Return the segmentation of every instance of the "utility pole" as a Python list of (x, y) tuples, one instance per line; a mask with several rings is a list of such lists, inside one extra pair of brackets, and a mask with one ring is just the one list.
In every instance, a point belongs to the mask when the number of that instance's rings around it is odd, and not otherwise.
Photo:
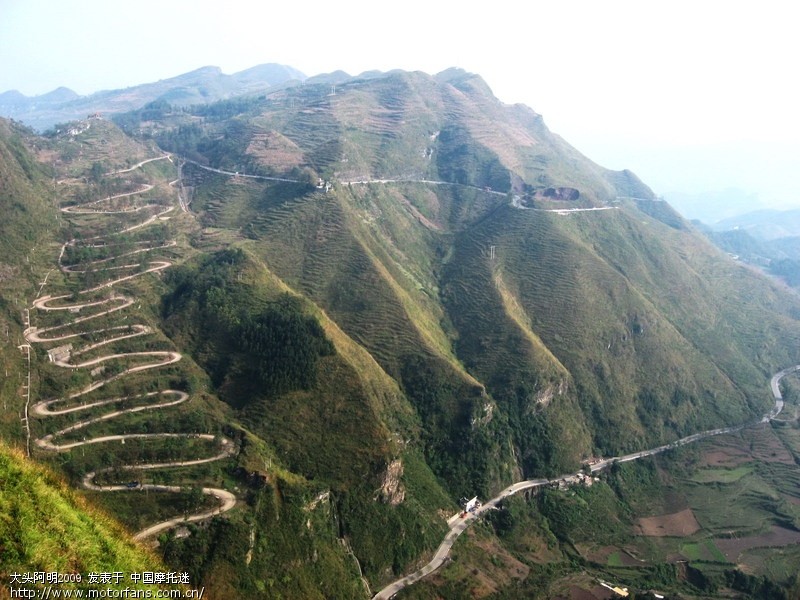
[(21, 419), (26, 432), (26, 453), (29, 458), (31, 454), (30, 449), (30, 433), (28, 413), (30, 401), (31, 373), (30, 360), (30, 354), (31, 346), (26, 343), (19, 346), (20, 350), (24, 350), (26, 353), (27, 365), (27, 376), (22, 385), (23, 389), (23, 394), (25, 398), (24, 413)]

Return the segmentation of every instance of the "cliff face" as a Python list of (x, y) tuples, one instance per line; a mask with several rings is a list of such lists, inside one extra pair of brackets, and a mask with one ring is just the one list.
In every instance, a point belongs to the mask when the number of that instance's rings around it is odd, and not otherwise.
[(382, 477), (381, 486), (376, 495), (376, 499), (378, 499), (393, 506), (401, 504), (405, 499), (406, 492), (402, 482), (404, 470), (402, 461), (398, 459), (391, 462), (387, 467)]

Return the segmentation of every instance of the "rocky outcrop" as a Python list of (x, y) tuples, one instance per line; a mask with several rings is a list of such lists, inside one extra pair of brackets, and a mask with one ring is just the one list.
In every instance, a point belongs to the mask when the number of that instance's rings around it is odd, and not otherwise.
[(563, 395), (567, 390), (567, 384), (566, 380), (563, 380), (556, 385), (552, 384), (537, 392), (537, 393), (534, 399), (534, 403), (533, 407), (539, 408), (540, 407), (546, 407), (557, 396)]
[(376, 491), (375, 499), (393, 506), (397, 506), (404, 501), (406, 492), (401, 480), (404, 470), (402, 462), (399, 458), (389, 463), (382, 477), (382, 482), (381, 487)]
[(569, 187), (549, 187), (544, 189), (536, 190), (534, 198), (539, 199), (563, 201), (574, 201), (580, 199), (580, 194), (579, 190)]

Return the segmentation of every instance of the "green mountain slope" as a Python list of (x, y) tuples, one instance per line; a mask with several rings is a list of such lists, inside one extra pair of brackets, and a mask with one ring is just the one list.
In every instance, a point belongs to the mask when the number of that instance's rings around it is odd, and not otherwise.
[(196, 189), (194, 207), (205, 225), (233, 231), (253, 241), (255, 251), (276, 275), (322, 308), (398, 382), (421, 418), (426, 459), (457, 495), (494, 489), (514, 475), (561, 471), (596, 453), (610, 454), (643, 447), (719, 423), (743, 422), (759, 414), (769, 400), (765, 380), (772, 369), (795, 360), (797, 302), (720, 254), (630, 172), (610, 172), (589, 161), (548, 130), (539, 116), (526, 107), (502, 105), (477, 76), (453, 69), (434, 77), (415, 72), (339, 81), (335, 87), (311, 84), (270, 96), (230, 119), (195, 121), (200, 138), (183, 147), (168, 121), (153, 129), (158, 140), (218, 168), (285, 177), (308, 167), (333, 183), (328, 193), (297, 184), (237, 179), (187, 164), (185, 173)]
[[(209, 371), (222, 399), (239, 409), (238, 416), (252, 434), (267, 442), (280, 462), (297, 475), (280, 485), (297, 487), (304, 478), (308, 487), (323, 491), (325, 511), (335, 510), (345, 540), (349, 539), (366, 575), (379, 578), (386, 568), (397, 567), (437, 542), (443, 531), (436, 509), (454, 510), (412, 443), (420, 427), (396, 383), (375, 362), (318, 308), (304, 300), (243, 250), (220, 252), (175, 270), (168, 281), (175, 291), (165, 298), (165, 329)], [(259, 464), (256, 470), (264, 472), (266, 464)]]
[[(223, 597), (361, 597), (430, 557), (461, 497), (488, 496), (519, 479), (576, 471), (582, 461), (656, 446), (700, 430), (751, 421), (766, 411), (771, 373), (798, 362), (800, 301), (717, 250), (630, 172), (613, 172), (596, 165), (547, 129), (541, 117), (527, 107), (502, 105), (479, 77), (454, 69), (433, 77), (420, 72), (371, 73), (354, 79), (340, 74), (258, 96), (178, 110), (163, 101), (118, 119), (130, 137), (107, 120), (42, 142), (42, 152), (70, 182), (60, 202), (75, 208), (102, 195), (136, 190), (165, 213), (124, 203), (116, 215), (67, 213), (64, 237), (108, 235), (113, 223), (135, 224), (153, 211), (154, 218), (125, 244), (160, 239), (151, 257), (170, 262), (163, 272), (119, 287), (138, 299), (153, 341), (125, 340), (122, 348), (182, 352), (181, 362), (163, 373), (109, 386), (122, 395), (170, 384), (193, 398), (170, 412), (97, 427), (110, 433), (168, 431), (183, 440), (159, 449), (113, 448), (63, 455), (62, 466), (76, 481), (99, 464), (122, 465), (131, 458), (165, 452), (190, 458), (201, 430), (233, 440), (235, 451), (222, 462), (158, 475), (160, 483), (217, 485), (237, 495), (237, 508), (183, 535), (164, 534), (161, 554)], [(41, 376), (52, 396), (97, 376), (58, 374), (41, 350)], [(75, 270), (48, 284), (72, 294), (100, 276)], [(189, 489), (184, 497), (146, 506), (150, 516), (180, 509), (193, 497)], [(66, 265), (106, 256), (101, 248), (65, 251)], [(139, 526), (125, 500), (99, 499)], [(136, 168), (140, 161), (159, 156), (154, 144), (173, 155)]]
[(28, 140), (33, 137), (32, 133), (16, 124), (0, 119), (0, 248), (0, 331), (4, 342), (0, 347), (1, 374), (0, 395), (3, 399), (3, 410), (0, 414), (0, 428), (4, 434), (18, 436), (22, 434), (22, 424), (19, 417), (20, 388), (27, 369), (23, 353), (16, 347), (23, 344), (23, 309), (44, 275), (51, 267), (52, 259), (48, 243), (54, 235), (57, 226), (56, 215), (52, 201), (52, 180), (47, 168), (40, 164), (29, 148)]
[[(159, 551), (172, 569), (185, 570), (214, 597), (363, 597), (362, 572), (375, 582), (391, 577), (437, 543), (444, 529), (442, 516), (456, 509), (414, 446), (405, 447), (419, 426), (397, 384), (320, 309), (297, 296), (258, 261), (241, 252), (209, 256), (192, 249), (184, 240), (201, 234), (190, 215), (180, 215), (172, 164), (126, 136), (107, 120), (76, 123), (73, 134), (19, 138), (19, 155), (39, 169), (30, 151), (34, 146), (58, 168), (57, 206), (40, 176), (23, 177), (17, 159), (2, 162), (8, 177), (8, 233), (29, 230), (39, 249), (39, 261), (26, 262), (27, 243), (8, 250), (9, 268), (22, 275), (2, 282), (9, 336), (22, 337), (24, 306), (30, 309), (32, 326), (46, 339), (31, 339), (31, 407), (42, 400), (78, 395), (82, 419), (36, 413), (30, 418), (32, 455), (63, 471), (75, 486), (86, 488), (87, 473), (98, 472), (87, 500), (114, 512), (133, 532), (175, 515), (191, 514), (215, 504), (198, 492), (206, 486), (232, 491), (237, 500), (236, 509), (204, 524), (164, 531)], [(3, 380), (4, 436), (23, 446), (27, 438), (19, 417), (26, 403), (24, 354), (8, 343), (2, 354), (10, 376)], [(146, 358), (124, 358), (130, 352), (165, 354), (181, 348), (180, 361), (129, 375), (124, 369), (148, 364)], [(190, 463), (209, 455), (203, 439), (227, 439), (236, 447), (220, 461)], [(71, 243), (44, 243), (47, 228), (29, 214), (47, 209), (57, 235)], [(180, 347), (160, 333), (160, 296), (173, 299), (165, 325)], [(48, 352), (61, 345), (67, 361), (88, 363), (71, 369), (53, 363)], [(300, 335), (314, 341), (309, 354), (298, 344), (296, 357), (281, 352)], [(40, 309), (29, 307), (47, 274), (40, 296), (63, 296)], [(46, 543), (64, 532), (48, 521), (40, 533)], [(131, 299), (103, 317), (91, 307)], [(180, 493), (146, 493), (166, 483), (183, 488)], [(152, 462), (191, 461), (183, 467), (152, 468)], [(153, 406), (152, 395), (166, 388), (175, 390)], [(86, 299), (90, 305), (59, 311), (46, 308), (78, 304)], [(111, 484), (124, 488), (111, 495), (96, 487)], [(20, 555), (20, 565), (33, 569), (33, 558)], [(313, 375), (303, 361), (318, 356)], [(144, 267), (167, 268), (163, 279)], [(127, 330), (118, 340), (109, 339), (108, 331)], [(21, 500), (9, 489), (9, 503)], [(124, 277), (111, 287), (108, 277)], [(208, 327), (195, 330), (199, 317)], [(92, 318), (90, 330), (79, 324)], [(219, 355), (232, 359), (220, 366)]]

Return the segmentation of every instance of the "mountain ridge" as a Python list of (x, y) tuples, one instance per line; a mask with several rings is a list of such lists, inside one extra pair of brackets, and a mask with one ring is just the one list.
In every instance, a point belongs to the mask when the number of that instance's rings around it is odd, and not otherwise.
[(112, 90), (101, 90), (82, 97), (68, 88), (61, 87), (44, 94), (28, 97), (15, 90), (0, 93), (0, 115), (18, 120), (41, 131), (63, 122), (81, 119), (92, 113), (114, 114), (140, 108), (149, 102), (164, 99), (174, 104), (187, 105), (210, 102), (234, 96), (260, 92), (275, 86), (285, 85), (293, 81), (301, 82), (307, 78), (303, 73), (291, 67), (274, 63), (265, 63), (228, 75), (217, 66), (206, 66), (165, 79)]
[[(206, 105), (175, 107), (163, 99), (114, 120), (91, 119), (45, 137), (28, 137), (55, 172), (66, 239), (103, 232), (104, 223), (152, 224), (127, 245), (153, 239), (147, 249), (176, 265), (159, 277), (143, 278), (125, 289), (140, 298), (150, 328), (161, 336), (147, 350), (179, 349), (186, 359), (165, 378), (194, 396), (192, 408), (175, 408), (176, 416), (141, 420), (121, 427), (176, 432), (181, 440), (199, 427), (235, 440), (238, 453), (199, 475), (240, 494), (236, 509), (181, 538), (164, 538), (165, 558), (191, 566), (193, 576), (222, 595), (317, 597), (325, 594), (362, 597), (361, 576), (373, 587), (393, 580), (432, 553), (461, 497), (490, 497), (515, 480), (575, 472), (590, 460), (665, 445), (695, 432), (749, 422), (770, 405), (769, 376), (780, 368), (800, 362), (800, 300), (719, 252), (631, 172), (604, 170), (551, 131), (533, 109), (501, 103), (478, 75), (451, 69), (440, 76), (401, 71), (352, 77), (343, 74)], [(105, 264), (107, 247), (100, 245), (61, 253), (69, 270), (56, 273), (47, 285), (69, 291), (98, 276), (79, 264)], [(82, 477), (95, 460), (127, 465), (130, 444), (107, 453), (65, 457), (66, 468)], [(59, 378), (41, 349), (41, 370), (52, 393), (103, 376), (101, 372)], [(72, 210), (110, 201), (108, 213)], [(569, 543), (555, 526), (549, 534), (554, 545)], [(600, 482), (600, 500), (615, 492)], [(109, 268), (132, 268), (121, 258)]]

